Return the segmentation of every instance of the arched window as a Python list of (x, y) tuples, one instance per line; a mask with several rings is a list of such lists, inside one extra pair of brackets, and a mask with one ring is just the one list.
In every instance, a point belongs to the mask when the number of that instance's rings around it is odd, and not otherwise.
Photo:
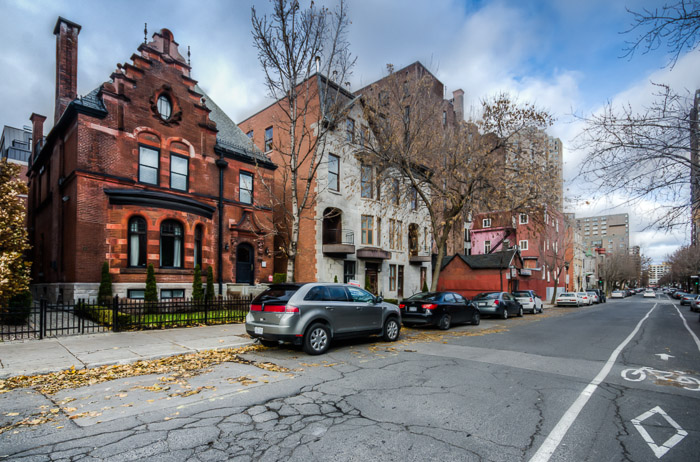
[(129, 220), (128, 229), (128, 266), (133, 267), (146, 267), (146, 232), (147, 228), (145, 219), (136, 215)]
[(183, 268), (183, 230), (182, 226), (179, 222), (172, 220), (166, 220), (161, 224), (160, 247), (160, 267)]
[(195, 266), (198, 265), (202, 268), (202, 249), (203, 229), (202, 225), (198, 225), (195, 227), (194, 238), (194, 262)]

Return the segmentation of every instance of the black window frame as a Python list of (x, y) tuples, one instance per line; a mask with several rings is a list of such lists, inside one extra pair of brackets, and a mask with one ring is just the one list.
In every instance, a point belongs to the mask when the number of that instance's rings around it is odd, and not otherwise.
[(194, 264), (195, 266), (199, 265), (200, 269), (202, 269), (202, 253), (203, 233), (204, 235), (203, 228), (203, 224), (199, 224), (195, 226), (194, 235)]
[[(189, 189), (189, 157), (179, 154), (171, 152), (170, 155), (170, 188), (174, 190), (179, 191), (187, 192)], [(184, 189), (177, 188), (173, 186), (173, 174), (174, 176), (173, 168), (173, 164), (172, 159), (175, 157), (185, 160), (186, 164), (185, 185)], [(180, 173), (175, 173), (175, 175), (184, 176)]]
[[(270, 126), (266, 128), (265, 129), (264, 148), (265, 152), (267, 152), (272, 151), (273, 147), (273, 143), (274, 133), (273, 126)], [(268, 131), (269, 133), (269, 138), (268, 135)]]
[[(145, 289), (127, 289), (127, 298), (137, 300), (141, 300), (145, 299)], [(132, 295), (136, 292), (141, 292), (143, 295), (139, 297), (135, 297)]]
[[(185, 297), (185, 289), (178, 288), (172, 289), (174, 288), (165, 288), (160, 290), (160, 299), (163, 300), (184, 299)], [(172, 293), (176, 291), (180, 291), (182, 292), (182, 296), (174, 296)], [(164, 296), (165, 291), (166, 292), (171, 292), (170, 296)]]
[[(328, 170), (328, 186), (330, 190), (338, 192), (340, 191), (340, 157), (334, 154), (329, 153)], [(331, 168), (331, 158), (335, 158), (336, 162), (337, 171), (332, 173)], [(335, 188), (331, 185), (333, 184), (332, 179), (333, 175), (335, 175)]]
[[(240, 170), (239, 173), (239, 199), (238, 197), (239, 202), (245, 204), (252, 205), (254, 201), (254, 173), (244, 170)], [(248, 202), (244, 201), (242, 197), (242, 191), (244, 190), (242, 181), (241, 181), (244, 175), (250, 178), (250, 189), (245, 189), (245, 191), (249, 191), (250, 197), (250, 201)]]
[(346, 141), (352, 143), (354, 143), (355, 139), (355, 123), (354, 119), (348, 117), (346, 121)]
[[(147, 222), (145, 218), (139, 215), (135, 215), (129, 219), (127, 227), (127, 266), (131, 268), (144, 268), (147, 264)], [(135, 234), (139, 236), (139, 250), (138, 265), (131, 265), (132, 258), (131, 257), (133, 249), (132, 250), (131, 237)], [(132, 223), (140, 221), (143, 226), (143, 230), (137, 229), (136, 231), (132, 231)]]
[[(182, 223), (177, 220), (171, 219), (167, 219), (162, 222), (160, 226), (159, 245), (160, 249), (160, 258), (159, 263), (161, 268), (169, 268), (180, 269), (184, 268), (184, 227)], [(164, 233), (164, 227), (171, 224), (179, 226), (180, 232), (179, 238), (181, 242), (180, 257), (179, 262), (175, 262), (175, 242), (178, 236), (173, 228), (172, 234), (168, 231)], [(164, 245), (164, 237), (169, 239), (172, 235), (172, 246), (171, 250), (172, 256), (172, 265), (163, 263), (171, 263), (164, 259), (164, 251), (168, 251), (165, 243)]]
[[(352, 260), (344, 260), (344, 273), (343, 275), (344, 279), (344, 283), (349, 283), (350, 280), (354, 280), (356, 276), (356, 261)], [(352, 270), (352, 273), (349, 271)]]
[[(160, 181), (160, 157), (161, 153), (160, 149), (152, 146), (143, 144), (139, 144), (138, 174), (138, 182), (144, 184), (159, 186)], [(150, 169), (154, 169), (154, 167), (149, 165), (142, 164), (141, 159), (142, 153), (142, 149), (148, 149), (157, 153), (157, 167), (155, 167), (156, 173), (156, 178), (155, 182), (144, 181), (141, 174), (142, 166)]]

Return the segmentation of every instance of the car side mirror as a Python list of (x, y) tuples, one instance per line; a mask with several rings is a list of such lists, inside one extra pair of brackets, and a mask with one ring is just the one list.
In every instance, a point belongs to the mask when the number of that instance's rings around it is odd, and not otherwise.
[(376, 304), (384, 302), (383, 301), (383, 297), (381, 296), (376, 296), (375, 299), (374, 303)]

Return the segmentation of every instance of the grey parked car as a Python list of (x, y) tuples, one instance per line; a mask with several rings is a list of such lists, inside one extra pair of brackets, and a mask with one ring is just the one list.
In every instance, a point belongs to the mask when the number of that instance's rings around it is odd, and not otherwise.
[(518, 302), (514, 296), (507, 292), (489, 292), (485, 293), (481, 293), (474, 297), (473, 302), (478, 308), (482, 315), (486, 315), (497, 316), (503, 319), (507, 319), (509, 315), (523, 316), (523, 306)]
[(264, 345), (273, 345), (285, 342), (301, 345), (308, 354), (316, 355), (326, 353), (332, 339), (381, 334), (385, 341), (394, 341), (399, 338), (401, 319), (399, 308), (358, 287), (346, 284), (328, 283), (286, 283), (272, 285), (252, 301), (250, 311), (246, 317), (246, 331), (251, 337), (260, 339)]

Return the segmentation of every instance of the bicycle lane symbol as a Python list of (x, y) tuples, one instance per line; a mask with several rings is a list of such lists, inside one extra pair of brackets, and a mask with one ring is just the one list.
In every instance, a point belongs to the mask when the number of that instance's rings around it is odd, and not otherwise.
[(649, 367), (643, 367), (636, 369), (632, 368), (623, 370), (621, 373), (622, 378), (628, 381), (635, 382), (642, 382), (648, 377), (653, 378), (657, 384), (663, 385), (664, 384), (677, 386), (690, 391), (700, 391), (700, 380), (690, 375), (683, 371), (667, 371), (659, 370)]
[[(683, 440), (689, 433), (684, 429), (659, 406), (657, 406), (647, 411), (630, 421), (658, 459)], [(700, 380), (682, 371), (664, 371), (648, 367), (635, 368), (624, 369), (620, 374), (625, 380), (633, 382), (641, 382), (647, 379), (647, 377), (655, 379), (657, 384), (667, 384), (681, 387), (687, 390), (694, 391), (700, 391)], [(642, 424), (643, 422), (654, 415), (658, 415), (664, 419), (675, 432), (671, 437), (661, 444), (657, 444), (646, 429)]]

